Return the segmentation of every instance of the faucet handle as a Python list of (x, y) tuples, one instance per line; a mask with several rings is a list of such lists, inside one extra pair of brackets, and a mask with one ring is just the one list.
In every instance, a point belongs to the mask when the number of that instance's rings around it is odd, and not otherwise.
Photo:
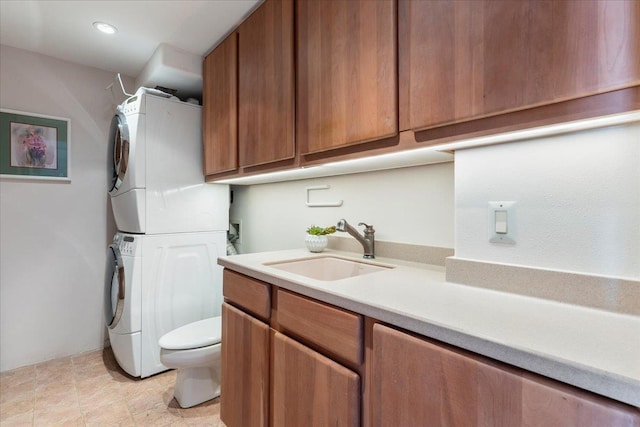
[(361, 226), (365, 226), (365, 231), (371, 233), (375, 232), (372, 225), (369, 225), (363, 222), (361, 222), (357, 225)]

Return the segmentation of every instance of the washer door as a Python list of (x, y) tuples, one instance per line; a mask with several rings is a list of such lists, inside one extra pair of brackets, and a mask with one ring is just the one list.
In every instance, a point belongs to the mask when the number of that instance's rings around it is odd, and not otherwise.
[(115, 243), (108, 247), (107, 254), (106, 276), (105, 285), (105, 296), (104, 300), (105, 306), (105, 323), (111, 329), (116, 327), (122, 316), (124, 310), (126, 285), (125, 276), (124, 265), (119, 248)]
[(109, 147), (109, 152), (113, 154), (109, 161), (108, 167), (109, 175), (109, 187), (108, 192), (111, 194), (117, 192), (125, 177), (128, 166), (130, 141), (128, 128), (125, 116), (119, 111), (113, 118), (110, 126)]

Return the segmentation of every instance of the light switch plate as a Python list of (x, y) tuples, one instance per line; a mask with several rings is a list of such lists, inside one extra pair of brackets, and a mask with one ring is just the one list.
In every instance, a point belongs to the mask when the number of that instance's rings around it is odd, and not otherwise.
[[(515, 201), (490, 201), (488, 204), (488, 219), (489, 241), (493, 243), (513, 245), (516, 243), (515, 238), (515, 234), (517, 229), (516, 224), (516, 218)], [(498, 224), (496, 220), (496, 212), (501, 223), (506, 220), (506, 224)]]

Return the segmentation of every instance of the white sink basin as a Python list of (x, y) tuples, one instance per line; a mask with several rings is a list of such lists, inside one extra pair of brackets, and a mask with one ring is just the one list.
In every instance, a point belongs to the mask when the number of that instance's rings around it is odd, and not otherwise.
[(367, 262), (332, 256), (319, 256), (321, 257), (305, 258), (268, 263), (263, 264), (271, 267), (317, 280), (328, 281), (333, 281), (382, 271), (394, 268), (395, 267), (382, 264)]

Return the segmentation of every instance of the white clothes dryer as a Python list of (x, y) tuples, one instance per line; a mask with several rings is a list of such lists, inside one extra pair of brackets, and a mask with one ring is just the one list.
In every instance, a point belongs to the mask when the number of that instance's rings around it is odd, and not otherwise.
[(123, 232), (152, 234), (222, 230), (228, 230), (229, 185), (205, 183), (202, 168), (202, 110), (200, 106), (157, 95), (158, 91), (141, 88), (135, 94), (119, 106), (111, 124), (109, 139), (109, 192), (115, 220), (118, 230)]
[(226, 254), (226, 231), (215, 232), (181, 233), (158, 235), (141, 235), (117, 233), (107, 251), (107, 262), (105, 292), (105, 319), (113, 352), (119, 365), (130, 375), (143, 378), (168, 369), (160, 361), (159, 338), (168, 332), (187, 324), (203, 319), (221, 315), (222, 293), (222, 268), (217, 263), (217, 258)]

